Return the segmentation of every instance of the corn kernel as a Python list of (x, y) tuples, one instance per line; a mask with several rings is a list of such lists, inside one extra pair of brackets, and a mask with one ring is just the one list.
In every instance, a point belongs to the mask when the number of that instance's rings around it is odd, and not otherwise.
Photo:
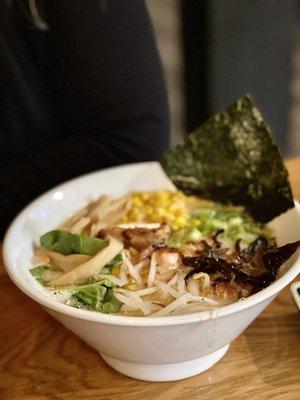
[(127, 215), (122, 220), (122, 222), (135, 221), (144, 222), (165, 222), (169, 224), (173, 230), (184, 227), (199, 226), (199, 221), (194, 219), (190, 219), (188, 208), (188, 197), (181, 191), (174, 192), (163, 190), (161, 191), (151, 192), (137, 192), (132, 195), (132, 202), (131, 207)]

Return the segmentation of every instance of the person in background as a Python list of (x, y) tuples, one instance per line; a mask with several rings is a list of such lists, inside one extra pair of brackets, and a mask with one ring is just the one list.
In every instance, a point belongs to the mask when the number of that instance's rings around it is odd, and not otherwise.
[(1, 153), (0, 174), (0, 225), (2, 234), (13, 216), (30, 200), (49, 188), (72, 177), (95, 170), (120, 164), (157, 159), (169, 146), (169, 111), (162, 69), (149, 17), (144, 2), (140, 0), (40, 0), (0, 0), (0, 149)]

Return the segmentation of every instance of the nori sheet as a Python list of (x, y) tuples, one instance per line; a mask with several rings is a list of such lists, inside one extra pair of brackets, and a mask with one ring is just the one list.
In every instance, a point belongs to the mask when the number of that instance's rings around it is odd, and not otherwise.
[(217, 114), (187, 136), (184, 142), (165, 153), (160, 161), (163, 168), (178, 189), (190, 194), (227, 204), (243, 205), (248, 212), (258, 221), (265, 222), (269, 221), (288, 209), (294, 206), (293, 198), (285, 166), (270, 129), (265, 122), (261, 114), (252, 101), (250, 95), (245, 95), (226, 110)]

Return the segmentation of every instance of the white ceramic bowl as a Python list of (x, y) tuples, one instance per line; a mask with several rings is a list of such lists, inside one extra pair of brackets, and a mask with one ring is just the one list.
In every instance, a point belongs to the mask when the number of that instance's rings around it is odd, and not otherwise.
[[(300, 257), (296, 253), (284, 266), (285, 271), (281, 277), (268, 287), (245, 300), (221, 308), (214, 312), (202, 312), (179, 316), (148, 318), (117, 316), (76, 309), (58, 302), (32, 278), (29, 272), (33, 251), (33, 242), (37, 242), (41, 234), (52, 229), (82, 206), (102, 194), (118, 196), (132, 190), (151, 190), (174, 187), (165, 175), (158, 163), (150, 162), (117, 167), (97, 172), (75, 179), (57, 187), (38, 198), (20, 213), (11, 225), (6, 235), (4, 243), (4, 261), (10, 277), (21, 290), (44, 307), (52, 316), (98, 351), (108, 364), (123, 374), (140, 379), (154, 381), (177, 380), (195, 375), (209, 368), (224, 356), (230, 344), (264, 309), (272, 301), (276, 295), (296, 277), (300, 270)], [(300, 239), (300, 208), (297, 203), (295, 208), (275, 219), (272, 224), (276, 231), (279, 244)]]

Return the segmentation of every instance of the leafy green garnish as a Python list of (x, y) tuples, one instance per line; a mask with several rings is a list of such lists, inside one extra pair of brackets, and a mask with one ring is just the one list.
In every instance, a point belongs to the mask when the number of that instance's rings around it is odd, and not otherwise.
[(107, 288), (99, 283), (100, 284), (93, 284), (87, 285), (83, 287), (74, 293), (69, 300), (68, 304), (80, 308), (93, 309), (101, 312), (104, 298), (107, 292)]
[(200, 241), (198, 240), (204, 239), (203, 235), (200, 229), (195, 227), (193, 228), (182, 228), (172, 231), (171, 235), (168, 240), (167, 245), (168, 243), (168, 246), (177, 248), (186, 243), (190, 243)]
[(32, 268), (29, 270), (32, 275), (40, 284), (44, 286), (50, 281), (57, 278), (59, 276), (63, 273), (63, 270), (62, 270), (58, 267), (48, 264), (50, 265), (43, 265)]
[(73, 293), (67, 301), (67, 304), (74, 307), (82, 309), (92, 310), (105, 313), (114, 313), (118, 312), (122, 304), (114, 295), (113, 289), (110, 283), (105, 281), (99, 282), (71, 288)]
[(118, 312), (122, 304), (114, 295), (113, 288), (109, 288), (111, 289), (108, 289), (103, 301), (102, 312), (105, 313), (114, 313)]
[(109, 274), (110, 274), (113, 267), (117, 264), (122, 261), (122, 255), (123, 254), (119, 253), (108, 263), (101, 269), (100, 274), (100, 275)]
[(58, 230), (53, 230), (43, 235), (40, 240), (41, 242), (41, 246), (49, 250), (58, 252), (65, 255), (74, 254), (79, 254), (94, 255), (102, 249), (107, 246), (107, 241), (85, 235), (79, 235), (70, 233), (70, 232)]
[(183, 244), (201, 240), (213, 236), (222, 230), (222, 232), (218, 238), (228, 238), (235, 242), (240, 239), (244, 245), (248, 246), (256, 239), (260, 236), (271, 238), (273, 234), (270, 228), (269, 228), (262, 223), (256, 221), (240, 207), (228, 206), (214, 203), (210, 206), (202, 206), (194, 210), (192, 215), (193, 221), (198, 221), (199, 225), (193, 228), (184, 228), (173, 231), (168, 241), (168, 245), (175, 247), (179, 247)]
[(46, 266), (38, 266), (29, 270), (32, 275), (40, 284), (45, 285), (44, 276), (45, 270), (48, 270), (48, 267)]
[(217, 114), (189, 135), (182, 144), (178, 145), (163, 156), (161, 162), (162, 166), (175, 185), (186, 193), (228, 204), (228, 203), (244, 205), (247, 211), (258, 221), (267, 222), (288, 209), (294, 206), (292, 194), (286, 169), (269, 127), (265, 123), (259, 111), (252, 102), (250, 96), (246, 95), (226, 110)]

